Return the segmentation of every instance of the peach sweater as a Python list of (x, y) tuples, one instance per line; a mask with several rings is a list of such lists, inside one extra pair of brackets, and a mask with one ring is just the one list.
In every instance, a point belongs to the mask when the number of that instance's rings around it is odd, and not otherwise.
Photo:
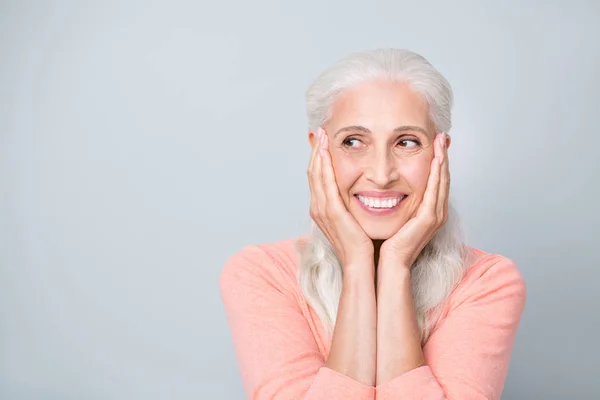
[(471, 248), (476, 257), (465, 276), (446, 302), (445, 311), (423, 349), (427, 365), (414, 369), (376, 387), (365, 385), (348, 376), (324, 366), (331, 345), (331, 337), (327, 336), (316, 313), (305, 301), (296, 279), (297, 267), (294, 245), (297, 238), (273, 243), (247, 246), (228, 259), (220, 275), (219, 286), (229, 325), (245, 392), (251, 400), (316, 400), (477, 399), (499, 399), (505, 382), (511, 351), (526, 298), (525, 284), (521, 274), (510, 259)]

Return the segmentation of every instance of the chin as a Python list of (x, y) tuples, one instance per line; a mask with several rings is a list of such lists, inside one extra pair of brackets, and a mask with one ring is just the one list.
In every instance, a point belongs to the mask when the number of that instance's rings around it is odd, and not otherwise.
[(404, 204), (404, 201), (398, 204), (398, 209), (383, 215), (371, 215), (365, 212), (358, 199), (347, 208), (370, 239), (375, 240), (386, 240), (393, 236), (405, 225), (409, 218), (410, 204)]
[(397, 224), (389, 224), (374, 226), (371, 224), (367, 224), (365, 225), (361, 225), (366, 234), (373, 240), (386, 240), (393, 236), (393, 235), (399, 231), (402, 226)]

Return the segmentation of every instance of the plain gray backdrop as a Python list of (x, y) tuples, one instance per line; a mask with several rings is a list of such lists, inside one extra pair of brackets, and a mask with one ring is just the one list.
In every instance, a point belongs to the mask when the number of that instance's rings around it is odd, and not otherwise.
[(597, 399), (600, 383), (598, 232), (600, 69), (600, 6), (598, 1), (413, 2), (403, 1), (235, 1), (210, 2), (0, 1), (0, 399), (245, 399), (218, 287), (219, 272), (227, 258), (247, 244), (276, 241), (297, 236), (308, 229), (309, 191), (305, 173), (309, 156), (304, 99), (306, 87), (325, 67), (351, 52), (382, 47), (408, 48), (422, 54), (447, 77), (456, 92), (450, 158), (454, 197), (471, 245), (513, 258), (527, 282), (528, 299), (515, 344), (503, 399)]

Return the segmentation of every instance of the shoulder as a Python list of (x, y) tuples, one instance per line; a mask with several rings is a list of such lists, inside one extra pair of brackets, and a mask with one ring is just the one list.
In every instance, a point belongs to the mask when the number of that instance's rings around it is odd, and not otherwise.
[(508, 306), (523, 309), (526, 297), (526, 286), (524, 278), (515, 261), (503, 255), (490, 253), (470, 247), (470, 259), (463, 278), (451, 295), (450, 301), (455, 305), (467, 301), (476, 302), (494, 301)]
[(225, 261), (219, 276), (219, 286), (221, 293), (233, 290), (237, 290), (243, 287), (247, 290), (265, 290), (269, 288), (289, 292), (295, 292), (297, 284), (296, 276), (297, 266), (297, 245), (303, 241), (303, 236), (273, 242), (247, 245), (234, 253)]

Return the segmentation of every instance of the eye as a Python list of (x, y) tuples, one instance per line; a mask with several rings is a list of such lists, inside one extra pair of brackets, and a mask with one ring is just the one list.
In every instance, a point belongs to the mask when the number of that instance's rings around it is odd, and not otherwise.
[(353, 142), (358, 143), (360, 143), (360, 140), (356, 138), (350, 137), (348, 138), (346, 138), (342, 143), (343, 146), (348, 147), (352, 147), (350, 148), (357, 147), (352, 145)]
[(420, 143), (418, 140), (414, 139), (402, 139), (399, 141), (399, 145), (401, 145), (401, 147), (405, 147), (410, 148), (415, 147), (420, 145)]
[[(407, 139), (401, 139), (398, 143), (399, 147), (409, 148), (413, 148), (421, 145), (420, 141), (416, 139), (412, 138), (411, 139), (405, 138)], [(357, 148), (361, 142), (359, 139), (353, 137), (349, 137), (342, 141), (343, 146), (351, 148)]]

